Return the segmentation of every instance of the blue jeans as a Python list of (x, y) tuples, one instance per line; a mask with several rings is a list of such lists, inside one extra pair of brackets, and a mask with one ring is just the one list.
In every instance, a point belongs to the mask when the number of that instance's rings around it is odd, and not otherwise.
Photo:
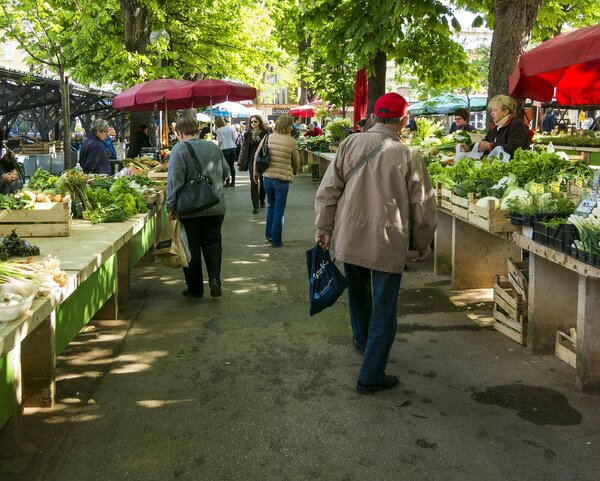
[(349, 309), (353, 334), (353, 341), (356, 347), (364, 352), (364, 357), (358, 380), (363, 384), (379, 384), (385, 381), (385, 371), (391, 348), (395, 337), (397, 325), (397, 301), (401, 280), (401, 274), (388, 273), (369, 269), (350, 264), (344, 262), (344, 268), (348, 283)]
[(282, 232), (284, 221), (284, 214), (289, 188), (289, 182), (276, 179), (273, 179), (263, 176), (265, 192), (268, 200), (268, 206), (266, 224), (265, 237), (272, 242), (272, 246), (277, 246), (282, 244)]

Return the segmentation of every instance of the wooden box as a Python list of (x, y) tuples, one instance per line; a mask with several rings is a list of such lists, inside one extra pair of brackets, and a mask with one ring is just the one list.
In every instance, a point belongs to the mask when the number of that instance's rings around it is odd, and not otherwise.
[(529, 268), (529, 262), (515, 262), (512, 258), (508, 258), (507, 262), (508, 278), (509, 281), (515, 290), (522, 296), (524, 300), (528, 300), (528, 290)]
[(558, 358), (562, 360), (571, 366), (571, 367), (576, 368), (576, 351), (575, 342), (574, 329), (571, 329), (571, 335), (568, 334), (559, 330), (556, 331), (555, 354)]
[(468, 222), (490, 232), (516, 232), (521, 231), (521, 226), (511, 224), (508, 210), (495, 209), (495, 200), (489, 200), (486, 207), (478, 207), (472, 198), (473, 202), (469, 202), (468, 211)]
[(452, 196), (452, 210), (451, 208), (452, 213), (466, 220), (468, 219), (469, 215), (469, 208), (470, 202), (469, 198), (464, 198), (454, 194)]
[(62, 202), (43, 202), (35, 203), (33, 209), (27, 210), (0, 210), (0, 235), (9, 235), (13, 229), (20, 237), (64, 237), (69, 236), (71, 224), (71, 201), (69, 196), (65, 196)]
[(493, 286), (494, 296), (494, 307), (493, 311), (494, 323), (494, 328), (522, 345), (526, 345), (527, 325), (527, 302), (513, 287), (509, 280), (501, 276), (495, 275)]
[(452, 210), (452, 198), (453, 194), (451, 190), (446, 188), (440, 183), (438, 183), (438, 206), (441, 208), (451, 212)]
[(161, 172), (149, 171), (147, 174), (148, 178), (156, 180), (167, 180), (168, 172)]

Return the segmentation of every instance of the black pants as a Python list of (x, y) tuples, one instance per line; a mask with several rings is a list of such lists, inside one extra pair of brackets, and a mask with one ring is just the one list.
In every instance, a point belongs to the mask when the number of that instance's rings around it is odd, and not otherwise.
[(230, 149), (226, 149), (222, 150), (223, 155), (230, 168), (230, 178), (227, 179), (227, 185), (232, 184), (230, 185), (235, 185), (235, 163), (237, 160), (236, 151), (235, 147)]
[(224, 214), (222, 215), (204, 216), (180, 219), (185, 228), (191, 253), (191, 260), (188, 267), (183, 269), (186, 283), (191, 294), (202, 295), (203, 291), (202, 257), (203, 255), (209, 280), (214, 279), (220, 280), (222, 256), (222, 240), (221, 229), (224, 218)]
[(259, 208), (259, 201), (261, 206), (265, 204), (266, 194), (264, 188), (263, 180), (263, 176), (261, 175), (259, 183), (255, 183), (253, 176), (253, 164), (249, 164), (249, 172), (251, 183), (251, 189), (250, 187), (251, 194), (251, 198), (254, 210)]

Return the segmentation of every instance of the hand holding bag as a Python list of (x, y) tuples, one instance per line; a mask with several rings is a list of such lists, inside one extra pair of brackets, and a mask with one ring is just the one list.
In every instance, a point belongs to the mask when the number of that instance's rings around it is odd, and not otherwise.
[(316, 244), (312, 249), (306, 251), (307, 266), (309, 282), (309, 313), (312, 316), (333, 305), (347, 287), (347, 280), (335, 265), (330, 256), (329, 251)]
[(266, 171), (269, 166), (268, 140), (269, 135), (268, 133), (261, 143), (255, 157), (255, 170), (257, 174), (262, 175)]
[(204, 175), (201, 165), (192, 146), (187, 141), (182, 143), (187, 147), (190, 154), (197, 164), (200, 173), (197, 177), (186, 182), (177, 192), (177, 197), (176, 210), (179, 215), (189, 215), (204, 211), (218, 204), (220, 201), (212, 186), (212, 181), (208, 176)]

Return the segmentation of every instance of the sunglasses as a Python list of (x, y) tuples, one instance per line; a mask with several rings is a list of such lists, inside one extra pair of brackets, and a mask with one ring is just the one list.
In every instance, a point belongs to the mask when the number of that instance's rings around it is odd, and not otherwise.
[(251, 120), (250, 122), (251, 124), (256, 123), (258, 123), (258, 121), (256, 120)]

